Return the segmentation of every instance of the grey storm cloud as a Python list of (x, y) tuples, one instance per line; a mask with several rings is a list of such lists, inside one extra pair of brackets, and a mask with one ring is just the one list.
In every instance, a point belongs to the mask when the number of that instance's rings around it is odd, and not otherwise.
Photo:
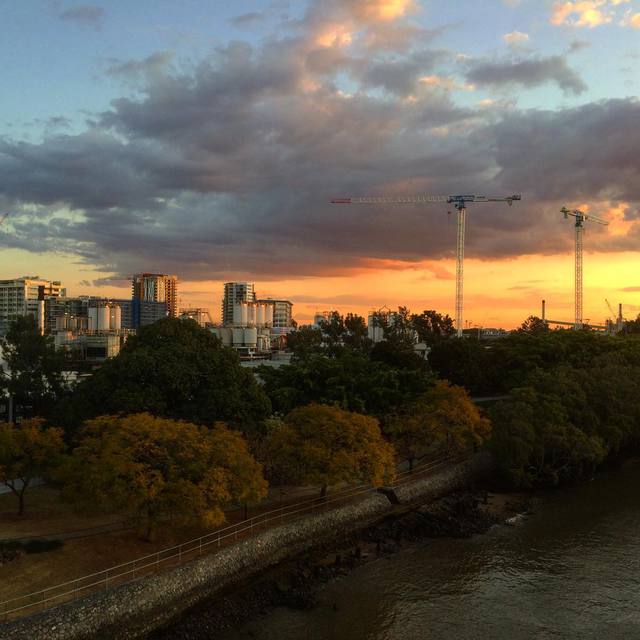
[[(421, 74), (436, 74), (449, 58), (437, 50), (414, 48), (390, 52), (386, 44), (372, 54), (370, 32), (383, 28), (373, 21), (348, 50), (329, 51), (317, 43), (318, 29), (324, 28), (328, 3), (317, 4), (291, 33), (256, 45), (234, 41), (186, 69), (158, 63), (155, 73), (146, 75), (136, 97), (120, 97), (81, 134), (51, 134), (38, 144), (0, 139), (0, 205), (16, 207), (17, 212), (4, 238), (9, 244), (34, 251), (56, 250), (71, 253), (116, 275), (143, 269), (177, 272), (185, 279), (247, 276), (264, 280), (285, 275), (345, 274), (383, 259), (413, 262), (453, 255), (456, 225), (446, 206), (363, 207), (330, 205), (331, 197), (383, 193), (457, 193), (461, 191), (502, 195), (522, 191), (524, 200), (512, 206), (476, 205), (469, 210), (468, 255), (485, 259), (569, 249), (572, 233), (561, 225), (559, 206), (588, 198), (620, 198), (636, 210), (640, 199), (640, 128), (640, 105), (635, 99), (610, 101), (554, 112), (459, 107), (449, 91), (415, 81)], [(637, 236), (612, 239), (596, 232), (591, 237), (606, 251), (637, 245)], [(137, 73), (139, 66), (118, 61), (121, 70)], [(339, 87), (339, 75), (351, 77), (350, 87)], [(336, 3), (356, 11), (362, 3)], [(394, 72), (403, 80), (393, 85)], [(334, 58), (317, 63), (320, 55)]]
[(99, 27), (103, 20), (105, 15), (105, 9), (97, 5), (84, 4), (80, 5), (75, 5), (59, 11), (58, 15), (60, 19), (76, 23), (86, 27)]
[(569, 66), (565, 56), (557, 55), (553, 56), (530, 59), (521, 59), (497, 61), (480, 61), (473, 64), (467, 73), (467, 80), (478, 85), (486, 85), (497, 87), (516, 84), (526, 87), (535, 87), (554, 82), (560, 89), (566, 93), (580, 94), (588, 88), (577, 72)]

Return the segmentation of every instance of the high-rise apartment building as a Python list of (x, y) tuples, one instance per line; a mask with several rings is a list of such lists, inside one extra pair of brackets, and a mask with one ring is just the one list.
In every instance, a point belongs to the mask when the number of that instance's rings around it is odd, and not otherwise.
[(165, 316), (177, 317), (177, 279), (175, 275), (143, 273), (132, 276), (132, 324), (134, 328), (151, 323)]
[[(38, 319), (39, 307), (39, 302), (49, 298), (55, 298), (65, 295), (65, 290), (61, 287), (61, 282), (44, 280), (38, 277), (24, 276), (24, 277), (11, 280), (0, 280), (0, 335), (5, 335), (11, 322), (19, 316), (32, 315)], [(44, 317), (40, 320), (44, 324)]]
[(278, 329), (290, 328), (292, 325), (292, 309), (293, 305), (290, 301), (284, 300), (262, 299), (257, 301), (258, 303), (271, 305), (273, 308), (273, 328)]
[(255, 286), (253, 283), (241, 282), (230, 282), (224, 284), (224, 297), (222, 303), (222, 321), (223, 325), (232, 325), (234, 322), (234, 305), (243, 302), (256, 302)]

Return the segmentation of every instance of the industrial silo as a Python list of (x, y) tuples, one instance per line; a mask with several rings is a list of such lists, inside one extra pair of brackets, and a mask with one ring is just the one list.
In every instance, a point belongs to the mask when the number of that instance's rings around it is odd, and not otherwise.
[(112, 305), (109, 307), (110, 311), (110, 329), (114, 331), (119, 331), (121, 328), (121, 309), (119, 305)]
[(244, 342), (244, 331), (241, 327), (237, 328), (233, 327), (233, 346), (236, 347), (243, 346)]
[(256, 348), (257, 344), (257, 329), (254, 327), (244, 328), (244, 342), (245, 346), (252, 348)]
[(88, 307), (88, 331), (96, 331), (98, 327), (98, 307)]
[(106, 306), (99, 306), (97, 309), (97, 331), (108, 331), (110, 328), (110, 311), (109, 307), (105, 305)]
[(263, 327), (265, 323), (265, 306), (267, 305), (261, 304), (256, 304), (256, 321), (255, 323), (257, 327)]

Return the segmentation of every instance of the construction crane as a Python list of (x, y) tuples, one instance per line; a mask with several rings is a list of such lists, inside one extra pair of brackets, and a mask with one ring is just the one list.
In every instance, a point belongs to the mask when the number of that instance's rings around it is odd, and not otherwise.
[(571, 216), (575, 218), (575, 319), (574, 328), (577, 330), (583, 328), (583, 242), (584, 222), (588, 220), (601, 225), (608, 225), (608, 222), (598, 217), (581, 211), (576, 209), (572, 210), (562, 207), (561, 212), (567, 220)]
[(621, 331), (623, 327), (625, 319), (623, 316), (622, 303), (618, 304), (618, 313), (616, 314), (612, 306), (606, 297), (605, 300), (606, 304), (610, 312), (610, 318), (612, 329), (615, 325), (615, 331)]
[(506, 202), (510, 207), (514, 201), (521, 201), (521, 195), (517, 194), (505, 197), (490, 197), (482, 195), (452, 195), (448, 196), (438, 195), (392, 196), (373, 196), (331, 199), (332, 204), (369, 204), (380, 205), (413, 204), (421, 205), (436, 203), (444, 203), (453, 204), (457, 211), (457, 240), (456, 263), (456, 306), (455, 319), (457, 336), (461, 337), (463, 333), (463, 294), (466, 210), (469, 203)]

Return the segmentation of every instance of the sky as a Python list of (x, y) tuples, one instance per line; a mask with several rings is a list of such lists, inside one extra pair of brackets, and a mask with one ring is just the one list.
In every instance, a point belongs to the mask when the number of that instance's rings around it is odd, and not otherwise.
[(521, 202), (470, 205), (467, 218), (465, 277), (465, 320), (472, 326), (515, 327), (546, 299), (550, 318), (573, 320), (573, 227), (560, 213), (560, 207), (578, 208), (606, 219), (610, 225), (585, 225), (585, 319), (600, 323), (609, 315), (605, 301), (624, 303), (625, 315), (635, 317), (640, 310), (637, 249), (640, 238), (640, 0), (312, 0), (304, 1), (130, 0), (84, 3), (62, 0), (0, 0), (0, 211), (12, 212), (0, 229), (0, 278), (34, 275), (63, 281), (70, 295), (129, 296), (128, 275), (144, 270), (179, 276), (181, 305), (207, 307), (218, 320), (223, 281), (255, 281), (259, 296), (290, 298), (298, 322), (309, 322), (316, 310), (364, 313), (385, 306), (454, 313), (456, 217), (446, 204), (387, 206), (331, 205), (330, 198), (365, 195), (459, 194), (522, 195)]

